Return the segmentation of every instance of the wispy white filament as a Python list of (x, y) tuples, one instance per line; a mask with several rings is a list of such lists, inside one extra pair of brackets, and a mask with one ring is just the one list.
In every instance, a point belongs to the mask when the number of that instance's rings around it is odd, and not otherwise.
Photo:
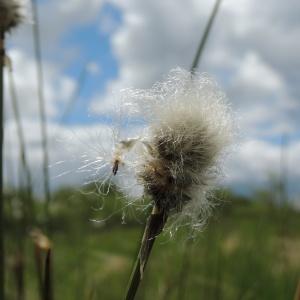
[(215, 185), (216, 181), (222, 174), (222, 164), (233, 136), (233, 120), (231, 111), (225, 96), (214, 81), (206, 75), (193, 74), (178, 68), (171, 71), (163, 82), (155, 84), (151, 89), (146, 90), (126, 89), (120, 93), (121, 103), (118, 109), (120, 113), (114, 135), (114, 145), (110, 152), (110, 156), (103, 156), (99, 161), (98, 169), (102, 164), (107, 171), (106, 182), (113, 181), (127, 197), (126, 206), (143, 205), (144, 196), (152, 201), (160, 209), (167, 211), (170, 220), (169, 224), (175, 229), (181, 226), (189, 225), (196, 229), (200, 229), (208, 217), (214, 203), (211, 192)]
[[(144, 195), (150, 196), (157, 206), (168, 211), (175, 227), (187, 224), (199, 229), (207, 218), (214, 203), (210, 193), (221, 174), (222, 161), (233, 136), (233, 120), (231, 111), (225, 96), (220, 90), (214, 81), (206, 75), (193, 74), (178, 68), (170, 72), (165, 81), (154, 85), (152, 89), (146, 90), (137, 90), (129, 89), (122, 91), (122, 111), (127, 121), (131, 119), (133, 124), (139, 124), (136, 129), (136, 135), (140, 138), (120, 140), (116, 147), (120, 172), (128, 168), (132, 171), (136, 180), (136, 185), (119, 184), (127, 189), (136, 186), (142, 187)], [(124, 177), (128, 180), (128, 174)]]

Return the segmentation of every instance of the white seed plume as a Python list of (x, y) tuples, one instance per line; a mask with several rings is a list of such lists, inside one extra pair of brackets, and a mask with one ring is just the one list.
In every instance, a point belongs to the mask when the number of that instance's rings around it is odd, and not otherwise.
[(0, 28), (5, 32), (7, 32), (16, 27), (23, 21), (24, 16), (22, 10), (22, 5), (20, 1), (21, 0), (0, 0)]
[(171, 219), (170, 224), (176, 226), (191, 225), (195, 228), (201, 228), (207, 217), (214, 202), (210, 192), (213, 188), (217, 178), (222, 174), (221, 170), (224, 154), (231, 143), (233, 135), (233, 120), (231, 111), (224, 95), (213, 80), (206, 75), (193, 74), (178, 68), (172, 70), (164, 82), (155, 84), (151, 90), (136, 90), (128, 89), (122, 92), (122, 111), (126, 110), (126, 120), (130, 118), (144, 125), (140, 138), (121, 140), (115, 147), (115, 156), (112, 169), (117, 178), (123, 167), (129, 166), (134, 172), (138, 185), (143, 187), (144, 195), (150, 196), (158, 209), (166, 211)]

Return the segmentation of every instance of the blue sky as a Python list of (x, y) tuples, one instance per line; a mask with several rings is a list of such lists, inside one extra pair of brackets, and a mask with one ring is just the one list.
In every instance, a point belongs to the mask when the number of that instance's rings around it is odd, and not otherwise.
[[(57, 141), (51, 147), (51, 163), (66, 161), (66, 169), (77, 170), (81, 154), (78, 146), (63, 145), (64, 138), (53, 136), (58, 133), (75, 141), (78, 136), (89, 145), (108, 144), (104, 141), (93, 140), (94, 130), (108, 132), (107, 126), (113, 115), (113, 108), (116, 104), (118, 91), (125, 88), (149, 88), (175, 67), (189, 68), (214, 1), (204, 0), (168, 0), (164, 1), (116, 0), (64, 0), (44, 0), (39, 2), (43, 63), (45, 75), (45, 94), (47, 102), (47, 114), (49, 121), (49, 139)], [(225, 92), (236, 114), (240, 132), (235, 153), (229, 161), (225, 183), (239, 190), (254, 189), (269, 185), (271, 176), (279, 176), (279, 162), (281, 150), (281, 138), (284, 133), (288, 138), (286, 148), (290, 190), (296, 199), (299, 191), (297, 183), (300, 178), (300, 172), (293, 167), (300, 163), (299, 153), (300, 147), (299, 121), (300, 117), (299, 57), (300, 49), (300, 21), (298, 17), (300, 6), (297, 0), (281, 1), (268, 0), (263, 2), (257, 0), (223, 0), (201, 61), (199, 71), (209, 73)], [(32, 42), (32, 23), (30, 19), (30, 7), (27, 1), (28, 21), (9, 36), (8, 51), (14, 65), (16, 82), (29, 151), (32, 170), (38, 179), (41, 169), (41, 155), (38, 112), (37, 112), (35, 63)], [(84, 69), (86, 74), (85, 82), (71, 114), (60, 124), (61, 114), (74, 93), (80, 74)], [(18, 147), (15, 137), (15, 125), (7, 93), (6, 126), (8, 144), (14, 149)], [(78, 183), (85, 179), (71, 171), (68, 178), (61, 177), (59, 181), (53, 179), (53, 185)], [(8, 165), (18, 165), (18, 151), (7, 149), (5, 156)], [(92, 150), (85, 148), (84, 153)], [(7, 182), (16, 180), (7, 178)]]
[[(95, 116), (89, 112), (89, 102), (96, 93), (103, 94), (107, 83), (111, 80), (117, 78), (118, 74), (118, 63), (116, 58), (112, 52), (109, 32), (93, 22), (80, 26), (75, 26), (62, 37), (59, 42), (61, 48), (66, 52), (70, 49), (78, 49), (78, 54), (75, 60), (72, 60), (68, 66), (63, 70), (64, 74), (74, 79), (77, 85), (82, 72), (85, 79), (75, 105), (66, 120), (66, 124), (88, 124), (94, 122), (99, 122), (99, 117)], [(110, 4), (104, 4), (97, 17), (100, 18), (104, 16), (112, 21), (115, 27), (121, 26), (122, 20), (121, 12), (114, 6)], [(93, 68), (99, 69), (94, 72), (89, 72), (89, 64), (93, 64)]]

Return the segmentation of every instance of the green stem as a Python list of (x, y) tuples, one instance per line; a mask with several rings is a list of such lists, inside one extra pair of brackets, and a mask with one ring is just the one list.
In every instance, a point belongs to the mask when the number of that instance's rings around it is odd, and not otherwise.
[(52, 268), (51, 258), (52, 254), (51, 253), (51, 248), (47, 250), (45, 262), (45, 266), (44, 285), (44, 300), (51, 300), (53, 299), (52, 282), (52, 271), (51, 266)]
[(161, 232), (167, 220), (167, 214), (163, 211), (159, 212), (155, 207), (152, 212), (147, 221), (144, 232), (139, 252), (130, 278), (128, 287), (125, 299), (128, 300), (132, 300), (134, 299), (138, 289), (143, 277), (144, 272), (156, 238)]
[(26, 152), (25, 139), (24, 132), (22, 127), (20, 114), (17, 96), (15, 84), (14, 80), (12, 67), (12, 63), (10, 61), (8, 68), (8, 75), (10, 91), (13, 111), (17, 127), (17, 133), (20, 146), (20, 154), (22, 166), (23, 170), (25, 174), (26, 184), (27, 198), (27, 202), (25, 205), (25, 218), (26, 220), (25, 225), (28, 225), (29, 221), (33, 219), (33, 224), (35, 220), (35, 211), (32, 194), (32, 179), (30, 169), (28, 163)]
[(42, 148), (43, 150), (43, 163), (44, 183), (44, 187), (46, 200), (45, 207), (45, 213), (46, 219), (48, 223), (48, 231), (50, 231), (50, 214), (49, 207), (51, 199), (50, 187), (49, 178), (49, 172), (48, 168), (49, 164), (48, 141), (47, 136), (47, 125), (45, 105), (44, 88), (44, 80), (42, 64), (41, 47), (39, 26), (39, 22), (38, 11), (37, 7), (36, 0), (31, 0), (32, 4), (33, 17), (34, 21), (33, 32), (34, 40), (35, 54), (37, 65), (37, 72), (38, 90), (39, 110), (41, 125)]
[(213, 9), (207, 24), (205, 28), (204, 33), (202, 37), (195, 56), (192, 65), (190, 69), (192, 73), (193, 72), (194, 72), (196, 68), (197, 68), (202, 54), (210, 32), (212, 26), (216, 15), (218, 11), (221, 1), (222, 0), (216, 0), (216, 2)]
[(4, 82), (3, 73), (4, 65), (5, 51), (4, 42), (5, 38), (5, 34), (2, 28), (0, 34), (0, 95), (0, 152), (0, 299), (5, 299), (5, 275), (4, 268), (5, 268), (4, 264), (5, 260), (4, 245), (4, 204), (3, 181), (3, 149), (4, 127), (4, 117), (3, 113), (4, 101), (4, 93), (3, 80)]

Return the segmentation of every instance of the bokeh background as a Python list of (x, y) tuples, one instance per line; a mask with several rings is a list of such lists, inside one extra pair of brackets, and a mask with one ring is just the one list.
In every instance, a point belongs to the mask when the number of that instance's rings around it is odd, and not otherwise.
[[(23, 24), (7, 36), (7, 54), (11, 61), (13, 72), (5, 71), (5, 131), (4, 152), (6, 261), (7, 299), (43, 299), (39, 294), (39, 258), (43, 261), (47, 249), (51, 248), (52, 295), (54, 299), (120, 299), (124, 294), (145, 220), (145, 213), (127, 214), (124, 220), (119, 192), (114, 186), (104, 202), (97, 192), (100, 176), (96, 167), (86, 167), (87, 162), (96, 162), (104, 148), (109, 151), (109, 138), (118, 100), (118, 91), (128, 87), (149, 88), (176, 67), (190, 69), (215, 3), (211, 0), (166, 1), (112, 0), (42, 0), (24, 2), (26, 18)], [(199, 60), (197, 71), (209, 73), (218, 83), (229, 99), (239, 127), (236, 146), (225, 165), (225, 177), (217, 194), (221, 203), (203, 233), (191, 238), (183, 232), (173, 239), (165, 236), (158, 241), (137, 299), (275, 299), (293, 299), (300, 276), (300, 188), (298, 183), (300, 179), (300, 134), (299, 130), (300, 110), (299, 62), (300, 44), (300, 1), (222, 0)], [(19, 121), (24, 132), (26, 163), (20, 154), (20, 142), (17, 125)], [(39, 101), (44, 98), (46, 135), (41, 133), (41, 118)], [(36, 228), (43, 231), (51, 241), (46, 250), (40, 245), (45, 237)], [(20, 117), (16, 122), (13, 106), (14, 99), (17, 103)], [(49, 175), (48, 185), (50, 194), (45, 193), (45, 175), (48, 171)], [(47, 171), (43, 170), (45, 150), (48, 154)], [(28, 189), (28, 168), (32, 179)], [(32, 9), (32, 3), (37, 10), (38, 20)], [(47, 145), (42, 147), (46, 137)]]

